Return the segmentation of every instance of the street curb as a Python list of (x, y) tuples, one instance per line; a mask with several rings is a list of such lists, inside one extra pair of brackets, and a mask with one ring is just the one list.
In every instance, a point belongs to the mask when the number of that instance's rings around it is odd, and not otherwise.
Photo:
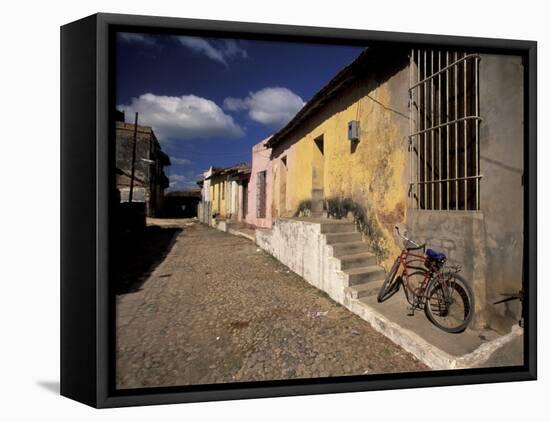
[(359, 316), (370, 324), (373, 328), (410, 353), (432, 369), (436, 370), (457, 369), (465, 369), (480, 366), (490, 358), (492, 354), (516, 338), (523, 335), (523, 329), (516, 325), (513, 326), (511, 332), (498, 338), (485, 343), (480, 346), (472, 352), (461, 356), (454, 356), (438, 348), (424, 339), (420, 336), (412, 331), (403, 327), (387, 318), (369, 306), (356, 299), (351, 299), (345, 305), (349, 310)]
[(243, 237), (255, 243), (255, 237), (239, 231), (234, 229), (229, 229), (228, 228), (227, 233), (234, 235)]

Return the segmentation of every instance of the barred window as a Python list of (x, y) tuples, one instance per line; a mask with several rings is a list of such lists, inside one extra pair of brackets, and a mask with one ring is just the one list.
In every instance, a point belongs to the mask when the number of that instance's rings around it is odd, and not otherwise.
[(256, 218), (266, 218), (266, 171), (262, 171), (257, 173), (256, 178), (257, 176), (256, 187)]
[(479, 93), (478, 74), (480, 55), (474, 54), (428, 50), (412, 50), (410, 56), (410, 73), (409, 105), (410, 116), (409, 153), (409, 205), (413, 208), (427, 210), (479, 210), (480, 186), (479, 145)]

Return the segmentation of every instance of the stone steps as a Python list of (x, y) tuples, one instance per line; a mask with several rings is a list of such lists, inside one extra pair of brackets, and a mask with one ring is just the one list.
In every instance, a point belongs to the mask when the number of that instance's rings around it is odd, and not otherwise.
[(327, 244), (331, 244), (349, 242), (356, 242), (361, 241), (362, 238), (361, 233), (355, 232), (346, 232), (342, 233), (329, 233), (325, 234), (326, 238)]
[(353, 299), (357, 299), (370, 296), (377, 293), (380, 286), (384, 280), (385, 272), (383, 268), (377, 265), (376, 255), (369, 251), (368, 245), (362, 241), (362, 234), (356, 231), (355, 223), (342, 221), (338, 222), (334, 222), (323, 222), (321, 225), (321, 231), (325, 236), (327, 245), (332, 246), (332, 256), (339, 261), (339, 269), (345, 274), (344, 281), (344, 287), (345, 293)]
[(361, 284), (367, 283), (375, 281), (384, 280), (385, 272), (383, 268), (377, 265), (370, 265), (372, 266), (353, 268), (344, 270), (344, 273), (348, 275), (347, 287), (355, 286)]
[(356, 254), (370, 251), (366, 243), (360, 241), (358, 242), (352, 242), (336, 243), (332, 244), (333, 254), (334, 257), (340, 257), (346, 255)]
[(330, 233), (352, 233), (356, 232), (354, 223), (342, 222), (336, 223), (321, 224), (321, 233), (325, 234)]
[(363, 267), (369, 267), (377, 264), (376, 257), (373, 253), (367, 252), (364, 252), (355, 254), (345, 255), (338, 257), (341, 263), (340, 268), (344, 270)]

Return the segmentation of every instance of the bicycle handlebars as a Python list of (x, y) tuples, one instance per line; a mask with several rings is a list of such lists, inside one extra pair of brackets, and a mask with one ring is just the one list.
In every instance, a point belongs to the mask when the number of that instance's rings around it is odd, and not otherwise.
[[(410, 249), (425, 249), (425, 244), (421, 245), (418, 244), (400, 233), (399, 228), (398, 226), (393, 227), (395, 228), (397, 235), (401, 238), (405, 240), (405, 248)], [(412, 247), (408, 246), (412, 244)]]

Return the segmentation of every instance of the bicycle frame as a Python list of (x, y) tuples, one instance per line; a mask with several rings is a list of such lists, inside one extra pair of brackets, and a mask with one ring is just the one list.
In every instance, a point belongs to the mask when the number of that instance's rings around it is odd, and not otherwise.
[[(424, 264), (427, 258), (426, 254), (421, 254), (410, 252), (413, 250), (425, 249), (425, 245), (419, 245), (410, 239), (400, 233), (399, 229), (396, 225), (395, 229), (399, 237), (405, 241), (405, 245), (400, 254), (396, 259), (399, 264), (397, 271), (402, 267), (401, 278), (407, 301), (413, 308), (424, 306), (428, 298), (425, 292), (429, 282), (435, 276), (439, 278), (442, 289), (444, 302), (448, 302), (450, 296), (447, 281), (443, 275), (449, 272), (460, 272), (460, 265), (455, 268), (448, 268), (447, 272), (443, 272), (441, 268), (436, 271), (426, 268)], [(413, 269), (422, 273), (422, 279), (416, 288), (411, 287), (409, 279), (410, 274), (408, 269)], [(414, 245), (408, 249), (407, 245)], [(418, 265), (410, 265), (416, 263)]]
[[(401, 275), (406, 298), (411, 306), (416, 306), (419, 302), (424, 303), (427, 298), (424, 294), (427, 285), (434, 274), (423, 266), (426, 256), (423, 254), (416, 254), (405, 248), (401, 252), (397, 259), (402, 270)], [(409, 271), (411, 269), (423, 272), (423, 277), (417, 288), (412, 288), (409, 279)], [(414, 301), (412, 301), (408, 294), (411, 294)], [(414, 265), (414, 263), (418, 263), (418, 266)]]
[[(462, 265), (446, 265), (446, 258), (444, 254), (439, 254), (428, 249), (427, 255), (425, 244), (419, 245), (399, 232), (399, 228), (395, 227), (398, 236), (405, 241), (404, 245), (391, 268), (378, 292), (378, 303), (383, 302), (398, 292), (402, 283), (406, 299), (409, 304), (410, 315), (414, 315), (415, 310), (422, 308), (430, 321), (436, 326), (449, 333), (456, 333), (464, 331), (472, 319), (475, 304), (473, 292), (463, 278), (457, 275)], [(455, 298), (454, 293), (457, 287), (459, 297)], [(452, 312), (458, 308), (458, 315)], [(449, 325), (458, 321), (458, 325)], [(421, 279), (416, 281), (416, 275)], [(453, 306), (456, 302), (457, 306)]]

